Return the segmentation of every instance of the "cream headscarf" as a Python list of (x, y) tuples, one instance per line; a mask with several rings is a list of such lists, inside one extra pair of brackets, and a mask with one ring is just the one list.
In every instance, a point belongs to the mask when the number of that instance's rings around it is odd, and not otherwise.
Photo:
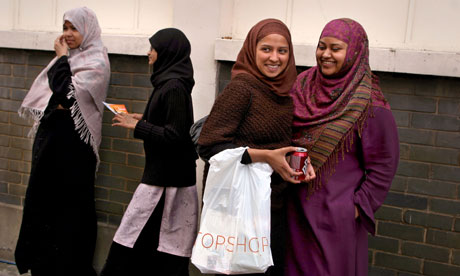
[[(68, 10), (64, 15), (63, 20), (71, 22), (82, 35), (83, 39), (79, 48), (70, 50), (68, 60), (72, 74), (72, 82), (67, 97), (76, 99), (71, 109), (71, 115), (75, 124), (75, 128), (78, 132), (82, 141), (91, 145), (97, 158), (97, 164), (99, 164), (99, 158), (98, 151), (101, 140), (101, 128), (103, 112), (103, 102), (106, 97), (110, 76), (110, 66), (106, 49), (103, 44), (101, 38), (101, 31), (95, 13), (86, 7)], [(50, 99), (52, 95), (48, 82), (47, 72), (56, 61), (58, 57), (55, 57), (34, 81), (19, 110), (19, 114), (23, 117), (32, 117), (35, 122), (31, 134), (34, 135)]]

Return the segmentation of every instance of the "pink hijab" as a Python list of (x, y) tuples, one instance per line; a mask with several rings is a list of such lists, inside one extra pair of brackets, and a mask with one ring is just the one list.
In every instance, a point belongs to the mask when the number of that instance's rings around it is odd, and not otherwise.
[[(80, 135), (81, 140), (91, 145), (99, 163), (99, 158), (98, 151), (101, 140), (101, 132), (103, 109), (103, 102), (106, 97), (110, 76), (110, 66), (106, 49), (103, 44), (101, 38), (101, 32), (95, 12), (85, 7), (69, 10), (64, 14), (63, 21), (70, 21), (82, 35), (83, 39), (79, 49), (70, 49), (68, 61), (72, 72), (72, 83), (67, 98), (75, 98), (76, 100), (71, 108), (71, 115), (74, 121), (76, 129)], [(23, 117), (33, 118), (35, 122), (32, 130), (30, 134), (34, 135), (50, 99), (52, 95), (48, 82), (47, 72), (56, 61), (56, 56), (38, 76), (33, 83), (18, 112)]]
[[(386, 102), (378, 84), (378, 79), (371, 71), (369, 64), (369, 52), (367, 35), (363, 27), (356, 21), (346, 18), (332, 20), (324, 28), (320, 38), (327, 37), (333, 37), (343, 41), (348, 45), (344, 65), (337, 74), (331, 77), (323, 76), (318, 66), (313, 67), (299, 75), (291, 91), (294, 104), (294, 113), (293, 130), (294, 134), (293, 143), (300, 146), (308, 148), (310, 157), (315, 170), (320, 171), (324, 169), (333, 171), (333, 166), (337, 159), (337, 153), (343, 150), (346, 145), (346, 141), (352, 141), (353, 128), (358, 125), (359, 134), (367, 117), (370, 105), (377, 105), (389, 108)], [(318, 178), (316, 182), (322, 181)]]

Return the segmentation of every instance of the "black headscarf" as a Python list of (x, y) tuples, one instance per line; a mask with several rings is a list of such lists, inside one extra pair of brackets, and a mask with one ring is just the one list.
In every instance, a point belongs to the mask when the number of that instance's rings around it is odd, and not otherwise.
[(152, 85), (156, 87), (160, 85), (164, 82), (170, 79), (178, 79), (184, 83), (191, 91), (194, 85), (192, 62), (190, 58), (191, 48), (190, 42), (182, 31), (174, 28), (166, 28), (155, 33), (149, 40), (152, 47), (157, 53), (157, 59), (154, 64), (153, 71), (151, 78)]

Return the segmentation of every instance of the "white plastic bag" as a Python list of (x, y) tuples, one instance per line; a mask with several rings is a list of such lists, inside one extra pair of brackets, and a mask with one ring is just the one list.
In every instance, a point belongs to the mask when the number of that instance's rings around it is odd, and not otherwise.
[(250, 273), (264, 273), (273, 263), (270, 247), (270, 198), (271, 190), (270, 186), (272, 169), (267, 163), (255, 163), (247, 165), (239, 163), (246, 148), (241, 147), (223, 151), (210, 158), (210, 168), (208, 173), (203, 201), (204, 205), (202, 210), (200, 228), (193, 250), (191, 260), (194, 265), (203, 273), (243, 274)]

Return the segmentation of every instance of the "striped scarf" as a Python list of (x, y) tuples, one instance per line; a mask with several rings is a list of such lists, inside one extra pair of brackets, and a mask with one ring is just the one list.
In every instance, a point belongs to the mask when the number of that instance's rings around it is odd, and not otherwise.
[(291, 91), (294, 103), (293, 140), (294, 145), (305, 147), (309, 150), (309, 155), (318, 178), (311, 182), (312, 192), (327, 180), (321, 179), (321, 175), (332, 175), (340, 152), (344, 158), (344, 151), (348, 151), (352, 147), (354, 129), (356, 125), (360, 136), (371, 106), (375, 104), (386, 106), (385, 100), (380, 90), (377, 77), (371, 73), (368, 59), (369, 55), (367, 35), (360, 24), (350, 19), (337, 19), (327, 24), (320, 37), (334, 37), (348, 43), (347, 51), (344, 64), (335, 78), (327, 78), (322, 75), (318, 66), (313, 67), (299, 75)]

